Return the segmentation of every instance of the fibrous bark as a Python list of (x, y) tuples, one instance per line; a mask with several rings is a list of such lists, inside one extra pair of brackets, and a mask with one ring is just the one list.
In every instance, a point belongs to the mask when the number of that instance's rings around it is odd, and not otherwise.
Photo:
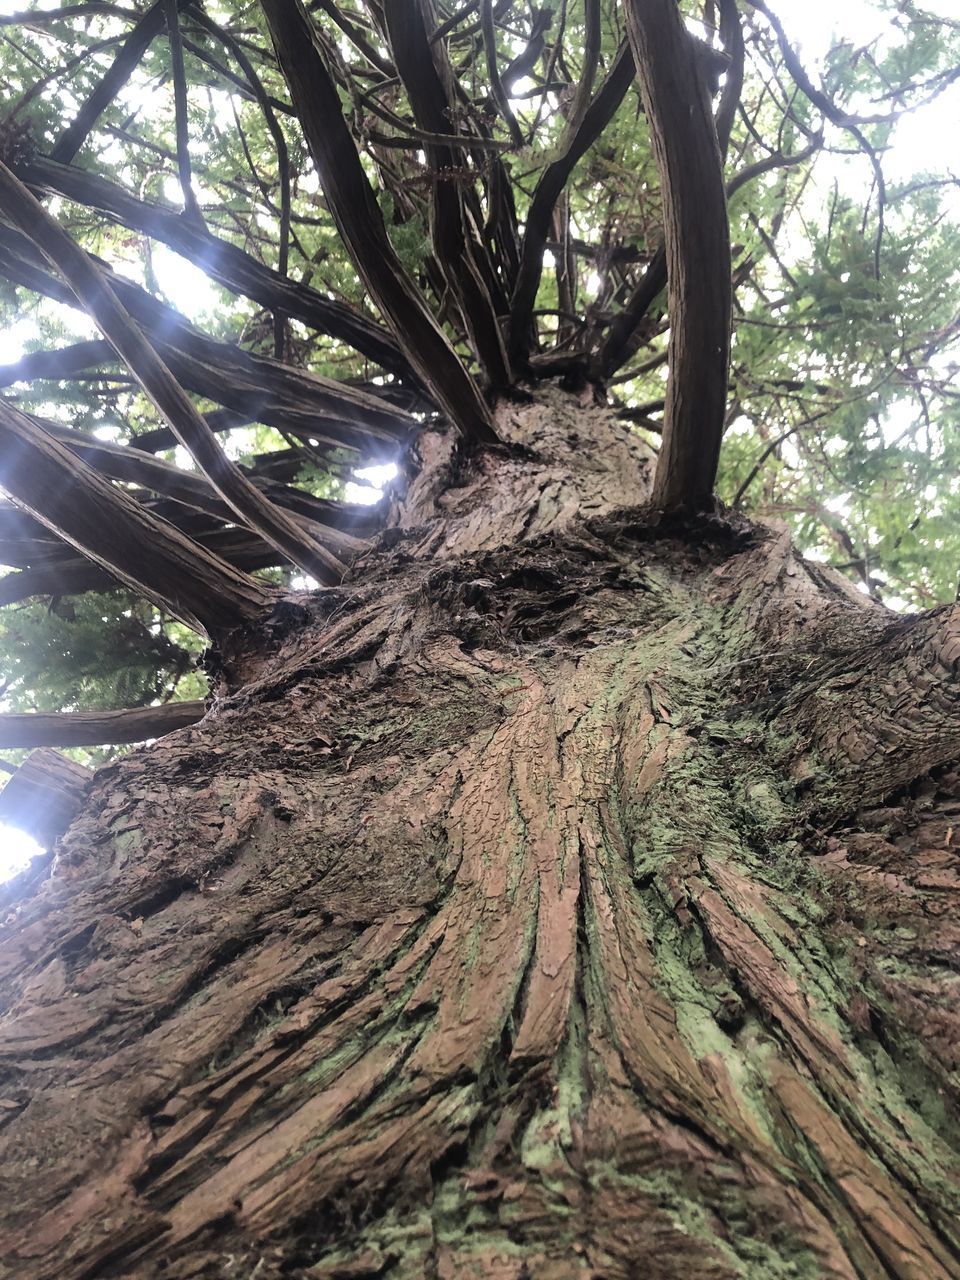
[(99, 772), (90, 802), (61, 843), (54, 877), (9, 919), (2, 948), (0, 1260), (16, 1277), (416, 1277), (935, 1280), (960, 1276), (957, 1092), (957, 818), (960, 813), (960, 609), (898, 619), (799, 558), (783, 533), (717, 518), (669, 522), (627, 502), (649, 493), (651, 458), (607, 413), (558, 396), (499, 412), (497, 434), (526, 448), (461, 461), (446, 436), (428, 433), (391, 543), (367, 554), (352, 580), (291, 607), (288, 626), (221, 652), (220, 702), (204, 721)]

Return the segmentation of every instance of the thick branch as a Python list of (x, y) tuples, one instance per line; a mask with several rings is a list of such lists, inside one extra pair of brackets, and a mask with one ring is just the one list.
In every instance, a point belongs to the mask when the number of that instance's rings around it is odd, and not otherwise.
[[(99, 440), (74, 429), (34, 419), (48, 433), (86, 461), (105, 477), (139, 485), (157, 494), (227, 522), (234, 522), (233, 511), (218, 496), (205, 478), (158, 459), (140, 449)], [(298, 513), (295, 517), (311, 535), (337, 554), (352, 555), (363, 549), (367, 543), (325, 520), (321, 515), (337, 520), (337, 503), (320, 501), (307, 494), (275, 484), (262, 483), (257, 486), (277, 505)], [(343, 508), (348, 520), (354, 509)]]
[(93, 746), (97, 745), (135, 743), (158, 737), (195, 723), (203, 717), (206, 708), (202, 701), (170, 702), (159, 706), (106, 711), (14, 714), (0, 714), (0, 748)]
[(100, 365), (107, 358), (112, 357), (112, 349), (100, 338), (76, 343), (64, 348), (29, 353), (16, 362), (0, 366), (0, 386), (8, 386), (17, 382), (42, 378), (61, 379)]
[(0, 485), (20, 507), (105, 570), (197, 630), (215, 634), (261, 618), (277, 599), (275, 590), (239, 572), (139, 505), (131, 495), (117, 488), (8, 402), (0, 399)]
[(701, 508), (711, 503), (726, 406), (731, 298), (731, 259), (722, 166), (707, 84), (695, 49), (673, 0), (629, 0), (626, 7), (629, 32), (663, 192), (670, 328), (670, 364), (663, 432), (652, 501), (663, 509)]
[[(115, 590), (118, 584), (115, 576), (88, 559), (73, 557), (65, 559), (58, 552), (46, 562), (0, 577), (0, 607), (36, 597), (76, 595), (94, 591), (104, 593)], [(289, 562), (277, 551), (249, 532), (233, 528), (207, 532), (189, 530), (188, 537), (232, 567), (246, 574), (262, 569), (288, 566)], [(153, 512), (155, 519), (161, 513)]]

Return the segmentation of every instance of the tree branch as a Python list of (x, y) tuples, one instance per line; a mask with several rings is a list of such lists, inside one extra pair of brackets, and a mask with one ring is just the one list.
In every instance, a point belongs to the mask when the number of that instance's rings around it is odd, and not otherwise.
[(522, 365), (529, 357), (532, 333), (531, 320), (542, 273), (544, 252), (550, 231), (555, 204), (578, 162), (607, 126), (619, 107), (634, 77), (634, 59), (628, 43), (623, 43), (612, 65), (595, 97), (586, 110), (580, 123), (566, 138), (566, 145), (560, 157), (546, 167), (538, 182), (527, 216), (522, 245), (520, 266), (511, 306), (509, 345), (511, 361)]
[[(109, 69), (82, 105), (74, 120), (57, 141), (51, 153), (53, 159), (65, 164), (71, 163), (99, 118), (121, 90), (139, 64), (151, 42), (163, 29), (165, 20), (164, 9), (165, 0), (156, 0), (129, 33)], [(189, 0), (178, 0), (181, 7)]]
[(704, 508), (712, 501), (726, 405), (731, 303), (731, 258), (722, 167), (707, 84), (693, 43), (673, 0), (627, 0), (627, 22), (663, 193), (670, 329), (670, 364), (663, 432), (652, 497), (654, 504), (668, 510)]
[(50, 713), (0, 714), (0, 749), (32, 747), (69, 747), (135, 743), (162, 736), (195, 723), (205, 715), (205, 704), (200, 700), (118, 710)]
[(121, 304), (105, 276), (7, 167), (0, 162), (0, 200), (5, 211), (59, 272), (77, 298), (137, 378), (140, 385), (222, 499), (229, 505), (241, 521), (290, 557), (293, 562), (321, 581), (339, 580), (345, 569), (338, 559), (259, 492), (228, 457), (192, 402)]
[(165, 23), (167, 30), (172, 66), (174, 90), (177, 164), (186, 218), (200, 227), (204, 226), (203, 216), (193, 188), (189, 147), (188, 108), (187, 85), (179, 23), (178, 0), (163, 0)]
[(0, 822), (12, 825), (30, 835), (44, 848), (50, 848), (71, 822), (82, 804), (93, 776), (93, 771), (49, 749), (41, 749), (32, 753), (7, 783), (0, 794)]
[(316, 290), (285, 278), (238, 247), (186, 223), (177, 213), (146, 201), (141, 201), (99, 175), (38, 156), (17, 170), (18, 177), (37, 192), (55, 194), (103, 213), (113, 221), (162, 242), (185, 257), (233, 293), (250, 298), (271, 309), (278, 310), (316, 330), (337, 339), (398, 376), (412, 380), (413, 374), (389, 331), (346, 304), (330, 300)]
[(874, 247), (874, 275), (879, 281), (881, 269), (881, 253), (885, 227), (886, 185), (880, 161), (875, 149), (862, 132), (857, 123), (833, 103), (826, 94), (814, 86), (790, 42), (780, 21), (763, 0), (748, 0), (752, 7), (764, 15), (774, 32), (786, 67), (794, 82), (804, 95), (833, 123), (851, 134), (871, 163), (877, 188), (878, 224)]
[[(177, 311), (157, 300), (138, 285), (115, 274), (96, 259), (89, 258), (103, 280), (145, 332), (174, 375), (188, 389), (244, 414), (244, 421), (255, 420), (313, 437), (332, 436), (342, 444), (393, 442), (405, 439), (415, 424), (414, 419), (379, 398), (332, 379), (325, 379), (270, 359), (254, 355), (233, 344), (219, 342), (191, 326)], [(0, 224), (0, 272), (16, 282), (74, 306), (79, 305), (76, 295), (48, 270), (40, 253), (27, 237)]]
[[(484, 370), (494, 395), (510, 386), (512, 378), (495, 302), (496, 285), (493, 268), (477, 235), (480, 213), (464, 146), (433, 142), (423, 144), (431, 177), (430, 231), (434, 252), (456, 304), (477, 359)], [(453, 73), (446, 60), (446, 49), (440, 41), (431, 46), (425, 24), (422, 0), (384, 0), (384, 15), (391, 49), (418, 127), (436, 135), (449, 128), (456, 104)]]
[(507, 126), (514, 144), (518, 149), (522, 147), (524, 140), (500, 76), (497, 58), (496, 37), (496, 29), (494, 19), (494, 0), (481, 0), (480, 13), (487, 71), (492, 95), (501, 116)]
[(736, 0), (720, 0), (720, 35), (725, 50), (730, 59), (716, 115), (716, 128), (721, 157), (725, 159), (728, 151), (732, 130), (743, 87), (745, 52), (743, 32)]
[(607, 379), (627, 360), (635, 353), (643, 338), (639, 335), (641, 323), (655, 301), (667, 284), (667, 259), (665, 246), (661, 244), (645, 269), (644, 273), (627, 302), (615, 317), (593, 361), (595, 376), (602, 380)]
[[(87, 462), (106, 478), (136, 484), (157, 494), (228, 523), (233, 523), (235, 518), (232, 509), (221, 500), (205, 478), (163, 461), (135, 447), (103, 441), (75, 429), (28, 416), (43, 430)], [(276, 504), (296, 513), (294, 517), (314, 537), (336, 554), (353, 555), (366, 548), (365, 541), (319, 518), (319, 512), (335, 517), (338, 504), (314, 499), (308, 494), (276, 484), (261, 483), (257, 486)]]
[(314, 37), (313, 28), (300, 0), (261, 0), (278, 57), (339, 233), (360, 275), (394, 333), (395, 338), (423, 382), (468, 443), (492, 443), (497, 441), (490, 414), (476, 385), (428, 309), (420, 293), (401, 264), (389, 240), (379, 207), (343, 115), (337, 91)]
[[(227, 29), (212, 21), (200, 8), (195, 6), (192, 13), (202, 29), (224, 44), (236, 60), (255, 95), (276, 150), (280, 193), (280, 220), (278, 254), (278, 274), (285, 279), (288, 271), (291, 222), (291, 188), (289, 154), (284, 134), (263, 84), (241, 44)], [(274, 354), (278, 360), (283, 358), (284, 313), (274, 307)]]
[(9, 386), (17, 382), (25, 382), (37, 379), (62, 379), (85, 370), (98, 367), (113, 356), (112, 348), (102, 338), (75, 343), (63, 348), (28, 353), (14, 363), (0, 366), (0, 387)]
[(131, 495), (113, 485), (7, 401), (0, 399), (0, 442), (3, 446), (0, 464), (0, 484), (17, 505), (96, 564), (195, 629), (214, 635), (260, 618), (276, 602), (277, 592), (243, 574), (140, 506)]

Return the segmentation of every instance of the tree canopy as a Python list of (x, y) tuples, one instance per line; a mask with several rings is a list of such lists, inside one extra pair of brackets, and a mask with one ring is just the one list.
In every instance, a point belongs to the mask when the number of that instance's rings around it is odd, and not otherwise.
[[(960, 440), (955, 375), (960, 325), (960, 207), (949, 155), (928, 169), (906, 159), (899, 137), (951, 98), (960, 77), (960, 25), (942, 5), (880, 0), (862, 9), (860, 28), (808, 51), (790, 13), (758, 0), (708, 0), (644, 6), (575, 0), (557, 6), (378, 2), (114, 4), (90, 1), (0, 14), (0, 325), (7, 353), (0, 371), (0, 483), (13, 500), (0, 505), (0, 641), (5, 709), (12, 712), (134, 708), (202, 696), (201, 639), (258, 613), (285, 584), (333, 583), (393, 517), (389, 497), (367, 504), (366, 467), (410, 468), (410, 445), (423, 424), (448, 423), (468, 449), (495, 443), (490, 405), (550, 381), (608, 403), (657, 449), (672, 412), (680, 452), (664, 438), (659, 497), (666, 504), (718, 498), (749, 514), (787, 519), (802, 547), (899, 608), (954, 599), (960, 558)], [(665, 136), (697, 108), (716, 125), (684, 138)], [(732, 305), (730, 361), (719, 351)], [(684, 388), (681, 404), (666, 382), (669, 366)], [(685, 237), (683, 271), (669, 229)]]

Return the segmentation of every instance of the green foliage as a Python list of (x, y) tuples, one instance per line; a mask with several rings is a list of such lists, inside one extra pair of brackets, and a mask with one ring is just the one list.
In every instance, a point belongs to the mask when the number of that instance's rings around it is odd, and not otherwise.
[(106, 709), (149, 705), (177, 693), (185, 697), (202, 696), (202, 679), (194, 668), (201, 647), (198, 638), (181, 624), (161, 619), (149, 605), (125, 594), (105, 595), (90, 593), (47, 603), (34, 601), (0, 610), (0, 662), (4, 703), (10, 711), (44, 711), (98, 707)]
[[(160, 617), (150, 605), (125, 594), (105, 595), (91, 593), (49, 602), (35, 601), (0, 609), (0, 706), (12, 712), (113, 709), (150, 705), (162, 701), (204, 698), (207, 680), (197, 665), (201, 647), (198, 636), (180, 624)], [(118, 752), (81, 750), (71, 753), (83, 763), (99, 763)], [(22, 751), (3, 751), (0, 757), (16, 764), (26, 753)]]

